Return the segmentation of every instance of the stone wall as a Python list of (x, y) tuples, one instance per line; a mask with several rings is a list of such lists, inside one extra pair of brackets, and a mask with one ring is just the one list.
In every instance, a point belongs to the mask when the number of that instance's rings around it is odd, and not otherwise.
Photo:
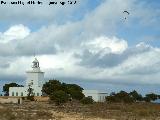
[(43, 102), (47, 102), (49, 99), (49, 97), (37, 96), (34, 97), (35, 101)]
[(3, 96), (1, 97), (0, 98), (0, 103), (3, 104), (11, 103), (18, 104), (22, 104), (22, 98), (20, 97), (11, 97), (7, 96)]

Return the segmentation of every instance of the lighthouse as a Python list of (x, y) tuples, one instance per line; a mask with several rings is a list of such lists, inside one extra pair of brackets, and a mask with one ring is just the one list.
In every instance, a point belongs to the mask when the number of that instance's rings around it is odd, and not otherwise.
[(42, 89), (44, 82), (45, 84), (44, 76), (44, 72), (41, 71), (39, 62), (37, 58), (35, 58), (32, 63), (31, 70), (26, 71), (27, 79), (26, 78), (26, 83), (24, 87), (10, 87), (9, 90), (9, 96), (27, 96), (28, 94), (28, 89), (31, 88), (32, 88), (34, 96), (42, 96)]
[(43, 86), (44, 78), (44, 71), (43, 73), (40, 69), (39, 62), (36, 57), (35, 59), (32, 63), (32, 70), (30, 70), (26, 72), (27, 74), (26, 86), (38, 87), (42, 87)]

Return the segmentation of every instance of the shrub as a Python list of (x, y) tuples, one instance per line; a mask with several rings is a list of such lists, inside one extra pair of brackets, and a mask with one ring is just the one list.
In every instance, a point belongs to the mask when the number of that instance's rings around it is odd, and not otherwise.
[(67, 102), (69, 100), (73, 99), (77, 100), (81, 100), (84, 96), (84, 94), (82, 92), (83, 88), (78, 85), (74, 84), (68, 84), (59, 82), (61, 81), (55, 80), (49, 80), (49, 82), (47, 82), (44, 84), (42, 89), (43, 95), (48, 95), (50, 98), (50, 100), (53, 100), (58, 104), (65, 102)]
[(134, 101), (133, 97), (128, 94), (128, 93), (124, 91), (120, 91), (119, 93), (115, 94), (116, 93), (109, 95), (111, 96), (107, 96), (106, 99), (107, 102), (116, 102), (119, 103), (117, 102), (129, 103), (133, 103)]
[(82, 104), (92, 104), (94, 102), (92, 98), (88, 97), (84, 97), (81, 101)]
[(26, 98), (27, 97), (22, 97), (22, 100), (25, 100)]
[(149, 99), (151, 100), (149, 101), (154, 101), (158, 99), (158, 95), (153, 93), (149, 93), (151, 94), (146, 94), (145, 97)]
[(70, 91), (70, 95), (72, 99), (79, 100), (83, 99), (84, 95), (82, 92), (78, 91)]
[(53, 100), (57, 105), (61, 105), (59, 104), (64, 103), (68, 101), (69, 97), (69, 95), (63, 91), (61, 90), (57, 90), (59, 91), (56, 91), (48, 97), (50, 97), (50, 100)]
[(35, 100), (33, 95), (29, 96), (27, 96), (27, 100), (34, 101)]
[(57, 80), (50, 80), (44, 84), (42, 88), (42, 92), (46, 94), (46, 95), (50, 95), (53, 94), (54, 91), (57, 91), (62, 89), (62, 87), (61, 82), (60, 82)]
[(133, 98), (134, 102), (141, 101), (143, 101), (143, 99), (142, 95), (138, 93), (138, 92), (134, 90), (135, 91), (130, 92), (129, 95), (129, 96)]
[(152, 100), (148, 97), (144, 97), (143, 100), (146, 102), (150, 102)]

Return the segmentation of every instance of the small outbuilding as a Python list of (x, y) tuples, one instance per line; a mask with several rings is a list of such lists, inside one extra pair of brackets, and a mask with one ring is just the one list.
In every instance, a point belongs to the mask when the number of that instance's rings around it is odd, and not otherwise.
[(107, 97), (107, 93), (105, 92), (101, 92), (97, 90), (83, 90), (83, 95), (84, 93), (85, 97), (90, 97), (91, 98), (96, 102), (105, 102), (105, 98)]

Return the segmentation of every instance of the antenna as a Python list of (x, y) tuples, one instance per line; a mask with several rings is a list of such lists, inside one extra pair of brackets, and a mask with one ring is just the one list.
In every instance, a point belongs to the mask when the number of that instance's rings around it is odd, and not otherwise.
[(34, 49), (34, 59), (36, 57), (36, 53)]

